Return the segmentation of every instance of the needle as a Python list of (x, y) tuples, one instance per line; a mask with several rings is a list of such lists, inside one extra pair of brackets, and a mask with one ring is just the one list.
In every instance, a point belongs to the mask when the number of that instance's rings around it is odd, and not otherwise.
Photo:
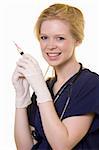
[(22, 55), (24, 54), (23, 50), (13, 41), (14, 44), (17, 48), (18, 52)]

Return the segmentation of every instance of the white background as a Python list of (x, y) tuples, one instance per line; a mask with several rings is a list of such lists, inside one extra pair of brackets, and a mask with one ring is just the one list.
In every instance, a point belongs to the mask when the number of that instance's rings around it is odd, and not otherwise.
[(33, 28), (37, 18), (41, 11), (45, 8), (50, 4), (61, 2), (62, 2), (74, 5), (78, 7), (83, 11), (85, 19), (85, 39), (80, 47), (78, 47), (76, 51), (77, 53), (77, 59), (81, 62), (82, 62), (85, 67), (87, 67), (93, 71), (99, 73), (99, 18), (98, 16), (99, 12), (99, 4), (98, 0), (44, 0), (9, 0), (7, 1), (3, 0), (3, 1), (0, 5), (0, 150), (16, 150), (14, 140), (13, 132), (14, 128), (15, 102), (15, 92), (12, 85), (11, 80), (12, 74), (16, 64), (16, 61), (21, 57), (18, 53), (12, 41), (14, 40), (15, 41), (23, 48), (26, 53), (29, 53), (35, 57), (38, 61), (43, 71), (44, 72), (45, 72), (47, 65), (43, 59), (41, 55), (39, 44), (35, 38), (33, 31)]

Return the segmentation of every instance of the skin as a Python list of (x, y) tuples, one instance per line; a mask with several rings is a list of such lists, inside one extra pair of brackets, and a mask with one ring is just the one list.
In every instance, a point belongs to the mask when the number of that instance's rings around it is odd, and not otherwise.
[(57, 76), (57, 82), (55, 83), (54, 90), (55, 94), (57, 90), (57, 88), (59, 89), (62, 83), (63, 84), (65, 82), (74, 74), (79, 70), (79, 64), (76, 60), (75, 55), (75, 47), (79, 45), (80, 43), (73, 38), (71, 33), (70, 32), (70, 28), (69, 24), (63, 21), (57, 20), (47, 20), (42, 23), (40, 33), (40, 44), (42, 52), (42, 54), (45, 59), (48, 63), (50, 65), (55, 69)]
[(72, 36), (72, 35), (69, 30), (69, 24), (62, 21), (56, 20), (47, 20), (42, 23), (40, 33), (40, 44), (42, 51), (43, 56), (48, 63), (54, 67), (63, 67), (63, 65), (67, 63), (72, 57), (73, 60), (74, 56), (74, 51), (75, 47), (78, 43)]
[[(79, 64), (76, 59), (74, 53), (75, 55), (75, 49), (80, 43), (73, 38), (71, 33), (70, 32), (70, 28), (69, 24), (59, 20), (47, 20), (42, 23), (40, 33), (40, 45), (42, 50), (42, 54), (43, 56), (50, 65), (53, 66), (56, 72), (57, 76), (57, 81), (54, 86), (53, 89), (55, 95), (57, 92), (64, 83), (65, 82), (79, 70)], [(47, 103), (47, 104), (44, 103), (39, 105), (41, 116), (45, 133), (48, 138), (49, 142), (53, 148), (53, 149), (58, 150), (59, 149), (69, 150), (73, 148), (84, 136), (87, 132), (90, 126), (94, 116), (93, 114), (88, 114), (84, 116), (82, 116), (76, 117), (78, 116), (71, 117), (64, 119), (61, 123), (51, 103)], [(55, 133), (54, 135), (52, 134)]]
[[(47, 20), (42, 23), (40, 31), (40, 45), (42, 50), (42, 54), (46, 61), (55, 69), (57, 76), (57, 81), (54, 86), (53, 89), (55, 95), (65, 81), (66, 82), (71, 76), (78, 72), (80, 66), (75, 57), (74, 52), (75, 54), (75, 49), (80, 43), (73, 38), (71, 33), (69, 24), (60, 20)], [(61, 122), (56, 112), (52, 101), (46, 101), (46, 102), (38, 104), (39, 109), (41, 117), (43, 127), (45, 135), (46, 135), (47, 139), (53, 150), (71, 150), (85, 135), (90, 127), (91, 124), (94, 117), (94, 114), (88, 114), (81, 116), (75, 116), (66, 118)], [(19, 147), (19, 150), (24, 149), (28, 150), (28, 149), (32, 147), (32, 139), (30, 133), (30, 131), (27, 119), (26, 109), (24, 108), (22, 109), (18, 109), (16, 110), (15, 129), (15, 135), (16, 139), (17, 147)], [(17, 64), (17, 65), (20, 69), (20, 66), (24, 68), (25, 67), (25, 63), (23, 62), (29, 62), (29, 64), (33, 63), (28, 58), (26, 59), (24, 55), (23, 57)], [(24, 141), (20, 139), (25, 138)], [(17, 131), (19, 130), (20, 132)], [(26, 148), (27, 145), (27, 149)]]

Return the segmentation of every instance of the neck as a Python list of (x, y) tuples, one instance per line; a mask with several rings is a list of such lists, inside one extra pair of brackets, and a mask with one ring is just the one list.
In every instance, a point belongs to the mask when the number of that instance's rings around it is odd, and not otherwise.
[(57, 81), (60, 82), (66, 81), (79, 71), (80, 67), (79, 63), (76, 61), (72, 61), (70, 62), (58, 67), (55, 67), (55, 71), (57, 76)]

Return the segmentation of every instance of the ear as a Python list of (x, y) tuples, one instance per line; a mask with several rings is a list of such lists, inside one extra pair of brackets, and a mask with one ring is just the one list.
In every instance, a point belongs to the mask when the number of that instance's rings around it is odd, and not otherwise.
[(75, 47), (79, 46), (81, 43), (81, 41), (77, 40), (75, 40)]

